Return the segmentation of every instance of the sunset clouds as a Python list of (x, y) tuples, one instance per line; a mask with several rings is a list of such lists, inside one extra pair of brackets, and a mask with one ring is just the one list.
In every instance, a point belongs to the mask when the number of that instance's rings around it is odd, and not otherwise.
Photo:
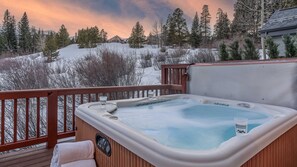
[(108, 33), (109, 38), (115, 35), (123, 37), (128, 37), (136, 21), (140, 21), (144, 27), (147, 35), (152, 28), (153, 22), (159, 18), (163, 18), (164, 21), (170, 12), (171, 13), (175, 8), (179, 7), (183, 10), (188, 21), (190, 24), (196, 11), (200, 15), (202, 7), (205, 3), (209, 5), (212, 18), (212, 25), (215, 21), (215, 15), (218, 8), (222, 8), (223, 10), (228, 12), (230, 18), (232, 18), (234, 0), (82, 0), (62, 0), (64, 1), (56, 0), (27, 0), (23, 1), (17, 0), (0, 0), (0, 15), (2, 20), (4, 11), (7, 9), (15, 16), (18, 22), (24, 11), (26, 11), (30, 20), (30, 24), (45, 30), (52, 30), (57, 31), (62, 24), (66, 26), (72, 36), (78, 29), (97, 25), (100, 29), (105, 29)]

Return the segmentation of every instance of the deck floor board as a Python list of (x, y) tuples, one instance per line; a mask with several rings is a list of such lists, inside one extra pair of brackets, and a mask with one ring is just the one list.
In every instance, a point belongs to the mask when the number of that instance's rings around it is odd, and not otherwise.
[(53, 149), (40, 148), (38, 149), (29, 149), (24, 152), (23, 151), (17, 152), (15, 152), (10, 155), (9, 154), (7, 155), (0, 155), (0, 167), (43, 167), (47, 166), (46, 167), (50, 166), (50, 161), (52, 157), (52, 155)]
[[(0, 156), (0, 167), (49, 167), (50, 165), (51, 160), (53, 152), (53, 149), (46, 149), (45, 146), (43, 147), (31, 148), (29, 149), (17, 151), (1, 155)], [(71, 139), (67, 140), (62, 142), (73, 142), (74, 140), (75, 139)]]

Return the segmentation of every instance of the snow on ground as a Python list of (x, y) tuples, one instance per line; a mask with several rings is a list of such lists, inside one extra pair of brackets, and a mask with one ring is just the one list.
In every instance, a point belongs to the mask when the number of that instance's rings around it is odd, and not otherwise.
[[(95, 48), (87, 48), (79, 49), (77, 44), (73, 44), (59, 50), (59, 60), (56, 62), (63, 62), (63, 61), (67, 62), (76, 61), (86, 56), (91, 54), (95, 54), (99, 51), (105, 49), (119, 53), (125, 56), (133, 56), (139, 58), (142, 54), (146, 54), (149, 53), (154, 55), (155, 56), (159, 54), (160, 50), (161, 49), (154, 45), (146, 45), (142, 48), (137, 49), (129, 47), (129, 44), (113, 43), (105, 43), (99, 45)], [(153, 85), (160, 84), (161, 80), (161, 71), (156, 69), (153, 67), (143, 69), (141, 68), (138, 69), (139, 72), (143, 72), (143, 74), (140, 85)], [(193, 54), (198, 53), (199, 49), (193, 50), (189, 49), (188, 55), (192, 55)], [(167, 50), (170, 54), (171, 53), (175, 50), (173, 49), (169, 49)], [(216, 53), (217, 52), (213, 50), (213, 52), (215, 52)], [(54, 65), (56, 64), (51, 64)]]
[[(128, 44), (114, 43), (104, 43), (106, 44), (101, 44), (99, 45), (95, 48), (84, 48), (80, 49), (77, 44), (73, 44), (59, 50), (59, 56), (57, 60), (49, 64), (53, 67), (63, 65), (70, 64), (81, 59), (86, 56), (91, 54), (95, 54), (99, 51), (103, 49), (107, 49), (121, 54), (125, 56), (134, 56), (138, 58), (143, 54), (150, 53), (154, 55), (155, 55), (159, 52), (159, 48), (155, 46), (147, 45), (143, 48), (138, 49), (130, 48)], [(143, 85), (160, 84), (160, 78), (161, 72), (160, 70), (156, 70), (152, 67), (147, 68), (143, 69), (141, 68), (137, 69), (138, 72), (143, 73), (142, 79), (140, 84)], [(23, 60), (27, 59), (31, 60), (44, 61), (45, 59), (42, 53), (36, 53), (30, 55), (20, 56), (12, 58), (8, 58), (2, 59), (0, 61), (11, 60), (15, 59), (19, 60)], [(0, 72), (0, 77), (1, 75), (1, 70)], [(1, 78), (0, 81), (1, 83)]]
[(91, 53), (95, 53), (95, 48), (87, 48), (79, 49), (77, 44), (74, 44), (70, 45), (66, 47), (59, 50), (59, 59), (68, 60), (76, 60), (82, 58), (82, 57), (90, 54)]
[[(139, 59), (141, 55), (149, 53), (155, 56), (159, 54), (160, 48), (154, 45), (145, 45), (144, 48), (137, 49), (129, 47), (129, 44), (113, 43), (103, 43), (105, 44), (100, 44), (95, 48), (84, 48), (80, 49), (77, 44), (73, 44), (59, 50), (59, 55), (58, 60), (49, 64), (53, 67), (60, 65), (68, 64), (83, 58), (88, 55), (97, 53), (101, 50), (106, 49), (119, 53), (125, 56), (133, 56)], [(151, 85), (160, 84), (161, 80), (161, 71), (152, 67), (147, 68), (143, 69), (139, 67), (137, 71), (143, 74), (140, 84), (143, 85)], [(45, 59), (42, 53), (36, 53), (30, 55), (14, 57), (15, 58), (9, 58), (1, 59), (0, 62), (9, 59), (24, 59), (44, 61)], [(185, 59), (186, 60), (188, 56), (196, 54), (199, 52), (199, 49), (191, 50), (193, 49), (188, 49)], [(212, 53), (215, 55), (215, 59), (218, 60), (218, 54), (216, 49), (212, 49)], [(263, 60), (263, 54), (262, 49), (259, 49), (260, 60)], [(166, 51), (171, 54), (175, 49), (170, 48)], [(1, 82), (1, 72), (0, 70), (0, 84)], [(187, 61), (182, 61), (185, 63)]]
[(161, 71), (159, 70), (155, 70), (154, 67), (149, 67), (144, 70), (143, 76), (141, 80), (141, 85), (155, 85), (160, 84), (161, 80)]
[[(65, 66), (66, 64), (70, 65), (74, 62), (79, 60), (88, 55), (93, 54), (99, 53), (100, 50), (107, 49), (121, 54), (125, 56), (133, 56), (139, 59), (141, 55), (149, 53), (155, 56), (159, 54), (160, 50), (161, 49), (154, 45), (146, 45), (142, 48), (137, 49), (129, 47), (129, 44), (113, 43), (103, 43), (105, 44), (100, 44), (95, 48), (84, 48), (80, 49), (77, 44), (73, 44), (59, 50), (59, 55), (58, 59), (50, 64), (52, 67), (61, 66), (61, 64)], [(160, 84), (161, 78), (160, 80), (161, 71), (152, 67), (142, 69), (139, 64), (137, 71), (143, 73), (143, 75), (140, 84), (143, 85), (151, 85)], [(9, 59), (26, 59), (33, 60), (44, 61), (45, 59), (42, 53), (37, 53), (29, 55), (16, 57), (14, 58), (6, 58)], [(188, 49), (187, 54), (184, 59), (183, 63), (185, 63), (188, 56), (199, 53), (199, 49), (191, 50), (193, 49)], [(171, 54), (175, 49), (170, 48), (166, 51)], [(217, 57), (217, 53), (216, 49), (212, 49), (212, 53)], [(3, 58), (0, 62), (4, 60)], [(0, 74), (1, 77), (1, 71)]]
[[(105, 49), (119, 53), (123, 54), (125, 56), (134, 56), (139, 58), (142, 54), (144, 54), (148, 52), (154, 54), (152, 55), (156, 55), (159, 51), (159, 48), (155, 47), (157, 46), (152, 46), (148, 45), (143, 48), (138, 49), (132, 48), (130, 48), (128, 44), (114, 43), (105, 43), (99, 45), (95, 48), (87, 48), (79, 49), (77, 44), (70, 45), (66, 47), (59, 50), (59, 58), (58, 62), (66, 61), (67, 62), (76, 61), (86, 56), (91, 54), (95, 54), (99, 51)], [(160, 70), (156, 70), (152, 67), (147, 68), (143, 69), (138, 69), (139, 72), (143, 72), (143, 76), (140, 84), (143, 85), (160, 84), (160, 77), (161, 73)]]
[(128, 44), (114, 43), (105, 43), (99, 45), (95, 48), (87, 48), (79, 49), (77, 44), (70, 45), (64, 48), (59, 50), (60, 55), (59, 58), (66, 60), (76, 60), (81, 58), (84, 56), (91, 54), (95, 54), (99, 51), (105, 49), (119, 53), (122, 53), (123, 55), (132, 56), (139, 56), (142, 54), (149, 52), (153, 54), (157, 54), (159, 51), (158, 47), (147, 45), (143, 48), (138, 49), (132, 48), (130, 48)]

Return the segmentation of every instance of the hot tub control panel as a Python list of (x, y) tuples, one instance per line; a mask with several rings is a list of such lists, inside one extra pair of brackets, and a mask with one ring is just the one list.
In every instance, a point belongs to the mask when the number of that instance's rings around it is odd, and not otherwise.
[(97, 135), (96, 133), (96, 142), (97, 148), (103, 152), (103, 153), (109, 157), (111, 156), (111, 146), (107, 138), (106, 138), (98, 133)]

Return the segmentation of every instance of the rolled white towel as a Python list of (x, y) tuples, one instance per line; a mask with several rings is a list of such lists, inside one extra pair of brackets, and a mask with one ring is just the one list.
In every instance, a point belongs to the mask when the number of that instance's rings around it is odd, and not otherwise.
[(94, 146), (92, 141), (88, 140), (87, 141), (75, 142), (64, 143), (58, 144), (55, 147), (53, 152), (53, 156), (51, 162), (51, 167), (59, 167), (63, 164), (64, 164), (75, 161), (84, 160), (94, 159)]
[(82, 160), (68, 163), (60, 165), (62, 166), (60, 167), (96, 167), (96, 164), (94, 159), (90, 159), (88, 160)]

